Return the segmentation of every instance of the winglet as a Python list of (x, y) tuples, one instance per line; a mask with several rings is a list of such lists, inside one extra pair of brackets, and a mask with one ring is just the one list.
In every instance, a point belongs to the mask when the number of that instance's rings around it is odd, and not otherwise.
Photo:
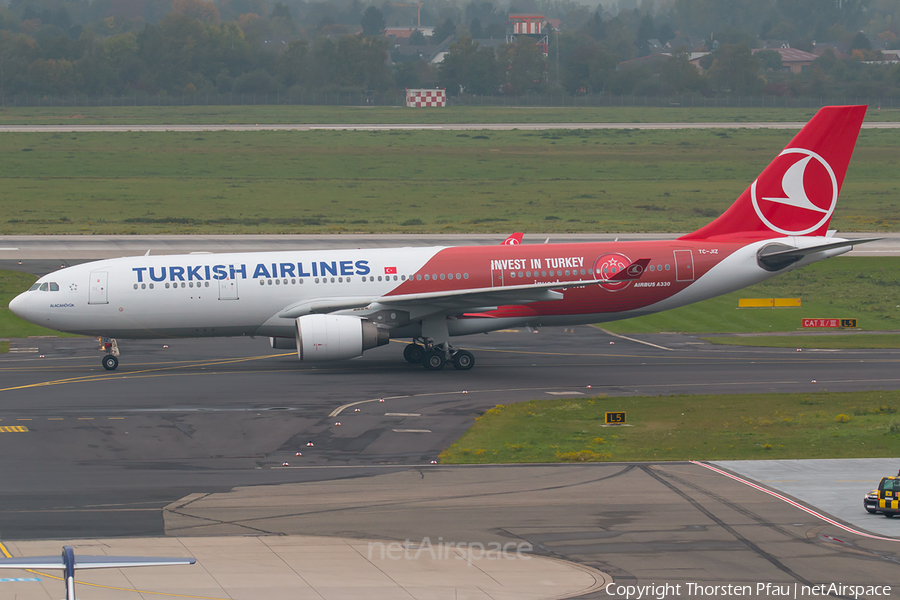
[(643, 258), (635, 261), (612, 277), (607, 281), (625, 281), (634, 280), (640, 278), (651, 259), (649, 258)]

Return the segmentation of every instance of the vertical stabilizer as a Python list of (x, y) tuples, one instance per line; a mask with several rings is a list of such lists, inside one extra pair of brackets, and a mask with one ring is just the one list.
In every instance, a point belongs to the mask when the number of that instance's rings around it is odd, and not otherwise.
[(816, 114), (723, 215), (704, 227), (681, 238), (687, 240), (716, 238), (739, 239), (763, 239), (780, 235), (801, 236), (825, 236), (831, 219), (866, 110), (867, 106), (832, 106), (820, 109)]

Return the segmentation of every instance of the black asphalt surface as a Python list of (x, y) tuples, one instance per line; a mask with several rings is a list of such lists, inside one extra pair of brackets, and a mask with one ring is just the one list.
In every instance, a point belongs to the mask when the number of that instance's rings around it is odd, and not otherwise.
[[(323, 480), (372, 475), (371, 466), (389, 470), (429, 464), (482, 413), (495, 404), (571, 395), (626, 395), (736, 392), (892, 389), (900, 388), (900, 350), (819, 352), (713, 346), (686, 335), (640, 336), (659, 348), (612, 336), (589, 326), (570, 329), (515, 330), (457, 339), (457, 345), (474, 351), (477, 363), (473, 370), (428, 372), (401, 359), (402, 343), (397, 342), (342, 363), (311, 365), (299, 362), (293, 352), (271, 350), (266, 339), (122, 341), (119, 370), (103, 371), (94, 339), (72, 338), (12, 340), (12, 352), (0, 356), (0, 426), (25, 426), (29, 431), (0, 433), (0, 532), (5, 538), (82, 537), (163, 534), (160, 507), (187, 494), (228, 490), (235, 486)], [(295, 465), (336, 468), (278, 469), (285, 462)]]

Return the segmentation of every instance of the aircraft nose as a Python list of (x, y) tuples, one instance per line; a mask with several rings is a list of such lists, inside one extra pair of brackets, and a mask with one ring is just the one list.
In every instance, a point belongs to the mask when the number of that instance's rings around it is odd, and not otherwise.
[(17, 296), (10, 301), (9, 306), (10, 311), (17, 316), (21, 318), (26, 318), (26, 307), (27, 303), (26, 294), (22, 293)]

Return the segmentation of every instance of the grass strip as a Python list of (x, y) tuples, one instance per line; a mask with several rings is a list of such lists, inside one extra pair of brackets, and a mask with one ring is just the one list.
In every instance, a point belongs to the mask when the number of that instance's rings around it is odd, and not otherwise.
[[(695, 108), (629, 107), (454, 106), (441, 109), (411, 109), (396, 106), (370, 107), (278, 105), (239, 106), (168, 106), (40, 107), (7, 107), (0, 109), (0, 125), (197, 124), (413, 124), (530, 123), (664, 123), (733, 122), (738, 124), (750, 122), (805, 122), (815, 114), (816, 108), (758, 108), (716, 107)], [(900, 109), (868, 110), (867, 121), (900, 121)]]
[[(541, 400), (496, 406), (477, 419), (473, 426), (440, 456), (440, 463), (538, 463), (681, 460), (852, 458), (896, 456), (900, 441), (900, 390), (843, 393), (704, 395), (613, 397)], [(626, 411), (629, 426), (603, 427), (605, 411)]]
[[(696, 230), (722, 213), (793, 136), (793, 131), (723, 129), (719, 130), (642, 131), (628, 130), (295, 132), (7, 133), (0, 138), (0, 234), (153, 234), (402, 233), (617, 232), (683, 232)], [(831, 226), (842, 231), (900, 231), (900, 172), (891, 161), (900, 149), (900, 137), (890, 130), (863, 130)]]
[(820, 349), (896, 349), (900, 348), (900, 333), (888, 334), (813, 335), (801, 336), (760, 336), (746, 337), (730, 336), (701, 338), (714, 344), (778, 348)]
[(8, 353), (9, 351), (10, 346), (10, 342), (8, 341), (0, 341), (0, 353)]
[[(668, 332), (707, 333), (783, 332), (801, 330), (802, 318), (857, 318), (860, 330), (879, 331), (900, 330), (900, 257), (852, 257), (842, 256), (812, 264), (739, 291), (687, 306), (643, 317), (601, 324), (604, 328), (619, 334)], [(790, 298), (801, 297), (802, 306), (797, 308), (764, 308), (738, 309), (739, 298)]]

